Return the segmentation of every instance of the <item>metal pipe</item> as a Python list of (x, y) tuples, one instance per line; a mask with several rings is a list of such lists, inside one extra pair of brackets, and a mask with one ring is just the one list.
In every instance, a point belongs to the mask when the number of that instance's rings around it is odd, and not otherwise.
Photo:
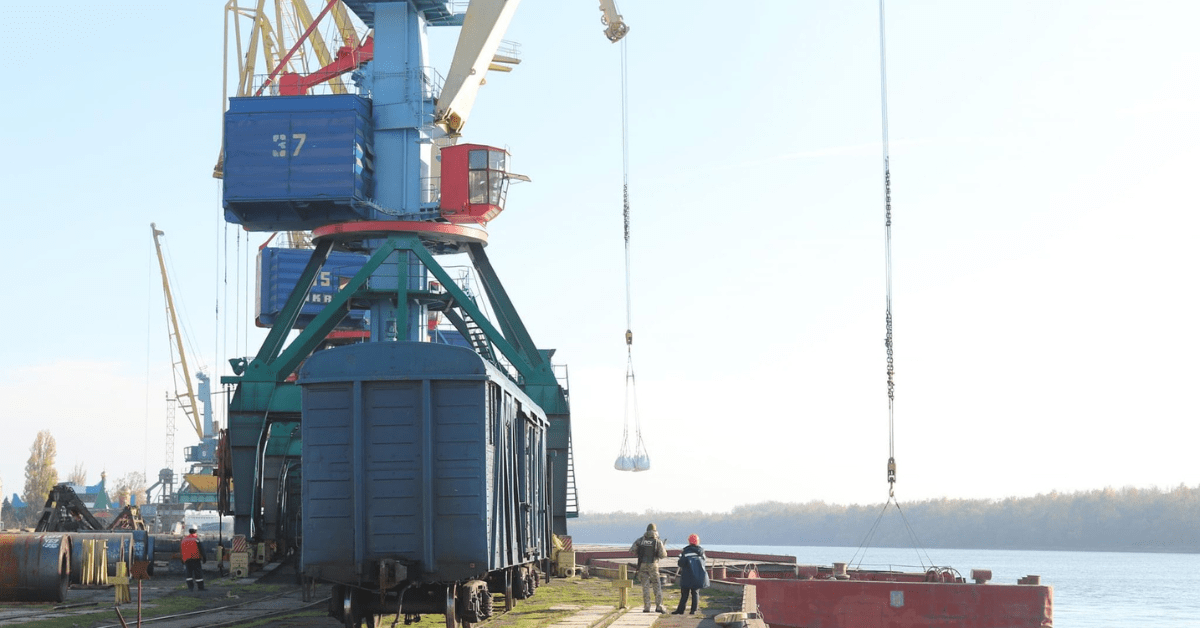
[(71, 561), (71, 537), (63, 534), (0, 534), (0, 601), (43, 601), (64, 602), (69, 584)]

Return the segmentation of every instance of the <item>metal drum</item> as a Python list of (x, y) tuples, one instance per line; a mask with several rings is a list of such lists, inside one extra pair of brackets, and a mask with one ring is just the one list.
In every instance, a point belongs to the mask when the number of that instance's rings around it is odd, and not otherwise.
[(177, 535), (167, 534), (152, 534), (151, 536), (154, 540), (154, 553), (167, 556), (163, 559), (178, 559), (182, 537)]
[[(155, 568), (166, 573), (179, 574), (184, 573), (183, 564), (180, 560), (180, 547), (183, 536), (165, 534), (150, 534), (150, 545), (152, 560), (159, 563)], [(215, 550), (218, 544), (219, 536), (205, 533), (199, 535), (201, 546), (208, 559), (215, 560), (216, 555)], [(220, 543), (227, 551), (232, 541), (229, 536), (220, 537)]]
[(63, 602), (68, 588), (71, 563), (70, 555), (71, 537), (63, 534), (6, 534), (0, 535), (0, 601), (46, 601)]
[(74, 534), (71, 538), (72, 545), (71, 558), (71, 582), (79, 585), (83, 567), (83, 539), (106, 541), (106, 567), (107, 575), (116, 576), (116, 564), (126, 563), (126, 573), (131, 573), (133, 561), (153, 562), (154, 550), (154, 537), (145, 531), (130, 531), (88, 532), (84, 531)]

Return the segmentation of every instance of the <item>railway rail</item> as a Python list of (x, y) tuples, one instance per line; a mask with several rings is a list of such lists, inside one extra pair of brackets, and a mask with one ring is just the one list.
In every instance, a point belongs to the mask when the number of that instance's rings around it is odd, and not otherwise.
[[(207, 598), (205, 607), (191, 611), (147, 617), (147, 612), (153, 612), (153, 600), (147, 601), (140, 623), (158, 628), (210, 628), (231, 627), (314, 610), (323, 610), (329, 602), (328, 595), (311, 602), (302, 602), (300, 588), (291, 588), (279, 593), (257, 596), (234, 603), (218, 605), (212, 603), (227, 599), (218, 587), (213, 597)], [(99, 623), (110, 622), (109, 616), (99, 616), (112, 611), (112, 588), (85, 591), (75, 590), (73, 598), (81, 594), (90, 599), (81, 602), (57, 606), (48, 609), (28, 610), (13, 608), (0, 610), (0, 626), (20, 625), (37, 620), (71, 618), (76, 625), (100, 628), (122, 628), (137, 624), (137, 607), (132, 604), (123, 605), (119, 611), (125, 623)], [(305, 625), (337, 625), (322, 613), (316, 618), (322, 622)]]

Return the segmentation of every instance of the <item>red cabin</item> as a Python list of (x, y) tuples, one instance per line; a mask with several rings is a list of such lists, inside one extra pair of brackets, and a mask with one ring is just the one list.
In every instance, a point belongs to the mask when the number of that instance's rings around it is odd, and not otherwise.
[(484, 224), (493, 219), (503, 210), (509, 179), (529, 181), (527, 177), (507, 172), (508, 152), (502, 149), (476, 144), (459, 144), (441, 148), (441, 179), (440, 212), (442, 217), (452, 223), (473, 223)]

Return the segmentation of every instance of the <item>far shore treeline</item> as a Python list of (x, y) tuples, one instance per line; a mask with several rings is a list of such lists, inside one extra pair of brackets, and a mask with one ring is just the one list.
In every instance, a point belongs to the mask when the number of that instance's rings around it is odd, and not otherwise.
[[(567, 523), (575, 544), (633, 541), (651, 521), (672, 546), (682, 546), (689, 533), (699, 533), (704, 545), (834, 546), (859, 546), (877, 521), (881, 521), (869, 545), (880, 547), (912, 547), (905, 518), (924, 548), (1112, 551), (1200, 553), (1200, 484), (1192, 489), (1182, 484), (1172, 489), (1108, 488), (1084, 492), (1040, 494), (1032, 497), (996, 499), (937, 499), (900, 503), (903, 518), (893, 504), (884, 512), (883, 503), (845, 506), (817, 501), (805, 503), (769, 502), (740, 506), (727, 513), (649, 511), (645, 513), (584, 513)], [(702, 509), (702, 491), (697, 491), (698, 505)]]

